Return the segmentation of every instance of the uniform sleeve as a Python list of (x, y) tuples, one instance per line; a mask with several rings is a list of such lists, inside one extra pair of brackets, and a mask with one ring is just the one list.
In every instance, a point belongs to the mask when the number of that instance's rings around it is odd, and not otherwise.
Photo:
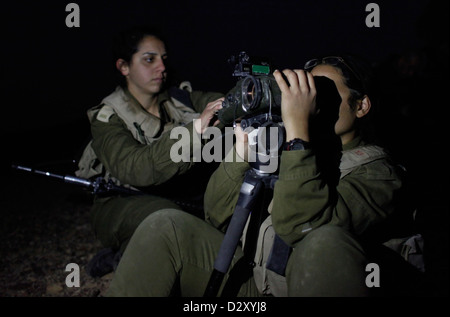
[(316, 164), (316, 158), (312, 150), (282, 152), (279, 179), (275, 185), (272, 214), (272, 219), (275, 231), (285, 242), (293, 246), (309, 232), (324, 224), (332, 224), (341, 226), (358, 235), (362, 234), (384, 220), (393, 212), (395, 196), (401, 187), (401, 181), (394, 169), (386, 160), (380, 160), (360, 166), (339, 181), (338, 186), (331, 186), (324, 182)]
[(171, 139), (169, 133), (164, 133), (161, 138), (148, 145), (144, 145), (135, 140), (123, 121), (116, 115), (112, 115), (108, 122), (102, 122), (94, 119), (91, 124), (91, 128), (93, 139), (92, 146), (98, 158), (104, 165), (107, 170), (115, 177), (123, 183), (135, 186), (142, 187), (161, 184), (178, 174), (186, 172), (193, 165), (192, 160), (185, 162), (174, 162), (170, 156), (170, 149), (176, 142), (180, 142), (176, 145), (188, 150), (191, 158), (194, 152), (193, 145), (191, 141), (192, 136), (198, 137), (198, 133), (194, 133), (192, 122), (185, 126), (189, 132), (189, 138)]
[(191, 96), (191, 100), (194, 108), (196, 112), (201, 113), (202, 113), (208, 103), (216, 100), (224, 96), (222, 95), (224, 94), (213, 92), (192, 91)]
[(235, 208), (240, 193), (240, 189), (244, 179), (245, 173), (250, 167), (247, 162), (237, 162), (231, 158), (235, 157), (236, 153), (233, 146), (233, 148), (212, 175), (208, 183), (204, 198), (204, 209), (206, 221), (223, 232), (225, 232)]

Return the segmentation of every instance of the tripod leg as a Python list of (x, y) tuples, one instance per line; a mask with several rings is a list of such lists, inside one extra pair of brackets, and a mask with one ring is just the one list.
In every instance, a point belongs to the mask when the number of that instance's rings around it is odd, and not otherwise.
[(236, 205), (234, 213), (215, 261), (214, 265), (214, 269), (205, 292), (205, 297), (213, 297), (217, 296), (218, 291), (222, 283), (224, 277), (228, 270), (235, 252), (250, 212), (250, 210), (240, 207), (242, 206)]
[(216, 297), (224, 277), (228, 270), (235, 252), (251, 210), (255, 204), (261, 190), (264, 186), (263, 182), (252, 174), (251, 175), (251, 169), (247, 174), (241, 187), (241, 189), (237, 204), (224, 238), (214, 265), (214, 269), (204, 295), (206, 297)]

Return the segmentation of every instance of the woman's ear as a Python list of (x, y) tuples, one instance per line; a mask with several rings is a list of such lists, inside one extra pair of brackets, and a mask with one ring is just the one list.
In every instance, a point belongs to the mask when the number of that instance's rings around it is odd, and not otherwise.
[(123, 59), (118, 59), (116, 62), (116, 68), (120, 71), (122, 75), (127, 76), (129, 73), (129, 66), (127, 62)]
[(359, 103), (357, 107), (356, 117), (360, 118), (364, 116), (370, 111), (371, 107), (371, 102), (368, 96), (364, 96), (364, 97)]

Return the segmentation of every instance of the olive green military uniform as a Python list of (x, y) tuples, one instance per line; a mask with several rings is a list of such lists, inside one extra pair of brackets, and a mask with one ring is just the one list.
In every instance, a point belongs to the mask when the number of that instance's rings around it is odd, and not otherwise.
[[(285, 276), (256, 272), (262, 269), (261, 258), (267, 258), (262, 247), (258, 250), (255, 259), (254, 277), (245, 282), (240, 289), (238, 296), (259, 296), (263, 295), (286, 296), (352, 296), (367, 295), (369, 290), (364, 282), (366, 277), (365, 266), (368, 261), (364, 248), (357, 237), (378, 235), (376, 228), (390, 217), (394, 210), (394, 197), (403, 184), (400, 177), (386, 155), (379, 155), (353, 167), (341, 163), (341, 176), (336, 186), (327, 185), (323, 180), (317, 165), (315, 152), (311, 150), (296, 150), (282, 153), (279, 172), (279, 179), (275, 185), (271, 215), (274, 230), (293, 250), (288, 261)], [(157, 212), (146, 218), (136, 231), (119, 265), (107, 295), (112, 296), (168, 296), (176, 290), (183, 296), (202, 296), (213, 270), (214, 261), (236, 204), (245, 173), (249, 168), (249, 164), (242, 162), (228, 162), (224, 160), (211, 178), (205, 196), (205, 206), (206, 222), (175, 210), (165, 210)], [(357, 138), (344, 147), (344, 154), (350, 151), (353, 156), (364, 156), (361, 139)], [(232, 265), (242, 256), (242, 249), (238, 246)], [(261, 226), (260, 234), (268, 227)]]
[[(209, 102), (216, 100), (223, 95), (219, 93), (210, 93), (180, 89), (165, 90), (157, 97), (160, 108), (160, 118), (148, 113), (126, 89), (118, 87), (113, 93), (104, 99), (100, 105), (89, 110), (88, 113), (91, 123), (92, 140), (85, 150), (80, 162), (77, 176), (88, 178), (94, 177), (98, 174), (106, 172), (105, 177), (122, 186), (135, 187), (151, 195), (128, 196), (108, 195), (110, 197), (97, 197), (92, 208), (92, 221), (95, 233), (104, 246), (123, 250), (138, 224), (152, 212), (165, 208), (181, 208), (176, 203), (159, 195), (171, 193), (170, 198), (181, 192), (187, 196), (193, 188), (202, 186), (200, 176), (188, 173), (195, 167), (192, 161), (186, 162), (173, 162), (170, 156), (171, 146), (177, 142), (188, 142), (191, 156), (194, 151), (194, 146), (201, 146), (201, 142), (195, 142), (170, 138), (170, 132), (174, 127), (183, 126), (189, 130), (191, 138), (200, 138), (193, 128), (193, 119), (197, 118)], [(182, 185), (177, 180), (188, 182)]]

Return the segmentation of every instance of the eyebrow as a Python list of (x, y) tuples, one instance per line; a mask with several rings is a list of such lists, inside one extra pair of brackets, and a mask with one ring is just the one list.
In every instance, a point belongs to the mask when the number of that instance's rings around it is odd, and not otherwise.
[[(153, 52), (144, 52), (142, 55), (142, 56), (149, 55), (155, 56), (160, 55), (160, 54)], [(165, 53), (161, 54), (161, 56), (166, 56), (167, 54), (168, 53)]]
[(151, 52), (145, 52), (141, 55), (159, 55), (157, 53)]

